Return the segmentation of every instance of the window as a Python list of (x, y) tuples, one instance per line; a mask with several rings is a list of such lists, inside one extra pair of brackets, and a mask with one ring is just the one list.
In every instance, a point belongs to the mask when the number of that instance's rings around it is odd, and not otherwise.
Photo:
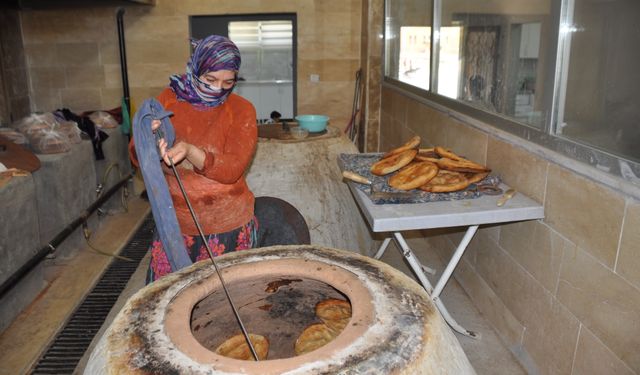
[(640, 3), (636, 0), (603, 1), (583, 0), (385, 0), (385, 83), (395, 85), (461, 112), (621, 176), (635, 183), (640, 182), (640, 106), (635, 104), (640, 96), (640, 71), (634, 67), (640, 53), (636, 47), (640, 42), (640, 32), (635, 19), (640, 13)]
[(238, 77), (238, 81), (234, 88), (235, 93), (251, 101), (255, 108), (258, 122), (263, 123), (271, 121), (271, 114), (275, 111), (281, 114), (282, 119), (294, 118), (296, 111), (296, 42), (296, 14), (265, 14), (259, 15), (190, 16), (191, 34), (193, 38), (202, 38), (208, 35), (215, 34), (229, 37), (238, 47), (241, 53), (242, 62)]

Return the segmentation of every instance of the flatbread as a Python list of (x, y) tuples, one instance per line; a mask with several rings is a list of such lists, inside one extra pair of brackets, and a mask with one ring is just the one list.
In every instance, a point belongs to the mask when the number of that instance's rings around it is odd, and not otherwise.
[(414, 149), (410, 149), (380, 160), (372, 165), (370, 170), (374, 175), (382, 176), (396, 171), (410, 163), (414, 158), (418, 151)]
[[(238, 334), (228, 339), (215, 349), (215, 352), (220, 355), (231, 358), (241, 360), (255, 360), (251, 351), (243, 334)], [(269, 349), (269, 342), (265, 336), (254, 334), (249, 334), (252, 343), (257, 355), (260, 360), (265, 360), (267, 357)]]
[(415, 156), (414, 161), (429, 161), (434, 162), (434, 160), (440, 158), (440, 156), (436, 153), (434, 148), (419, 148), (418, 151), (417, 155)]
[(294, 348), (296, 355), (301, 355), (315, 350), (325, 345), (333, 340), (337, 335), (333, 330), (323, 323), (316, 323), (307, 327), (298, 338), (295, 343), (295, 347)]
[(451, 192), (461, 190), (467, 187), (470, 183), (468, 179), (463, 174), (459, 172), (444, 170), (440, 169), (437, 175), (426, 184), (419, 188), (424, 191), (437, 193), (446, 192)]
[(437, 175), (439, 169), (436, 164), (429, 162), (414, 162), (400, 169), (396, 174), (389, 178), (388, 183), (390, 186), (400, 190), (408, 190), (415, 189), (427, 183)]
[(434, 149), (435, 153), (439, 155), (440, 157), (447, 158), (453, 160), (459, 160), (464, 159), (452, 151), (451, 150), (441, 146), (435, 146)]
[(467, 172), (468, 173), (464, 173), (465, 177), (469, 180), (470, 183), (476, 183), (481, 181), (488, 176), (490, 172), (471, 173)]
[(411, 149), (415, 149), (419, 147), (421, 141), (421, 137), (417, 135), (413, 137), (403, 145), (389, 151), (382, 156), (382, 158), (386, 158)]
[(490, 172), (490, 169), (485, 166), (479, 164), (468, 160), (464, 159), (455, 160), (443, 157), (435, 161), (439, 168), (451, 171), (477, 173)]
[(324, 322), (328, 320), (339, 320), (347, 318), (348, 320), (351, 316), (352, 312), (351, 308), (351, 304), (347, 301), (342, 300), (338, 299), (327, 299), (317, 303), (315, 309), (316, 316)]

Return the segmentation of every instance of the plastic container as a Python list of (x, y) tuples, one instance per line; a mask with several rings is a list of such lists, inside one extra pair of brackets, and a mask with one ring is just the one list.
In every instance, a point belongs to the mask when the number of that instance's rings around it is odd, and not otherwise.
[(328, 122), (329, 118), (328, 116), (320, 115), (299, 115), (294, 118), (298, 121), (299, 127), (306, 129), (310, 132), (316, 133), (317, 132), (321, 132), (325, 130)]
[(297, 127), (291, 127), (290, 132), (291, 136), (295, 139), (303, 139), (307, 137), (309, 133), (310, 132), (306, 129), (299, 126)]

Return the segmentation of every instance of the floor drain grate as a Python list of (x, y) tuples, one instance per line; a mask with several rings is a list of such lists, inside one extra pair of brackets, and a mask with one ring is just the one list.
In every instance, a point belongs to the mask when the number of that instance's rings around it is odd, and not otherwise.
[(74, 312), (66, 324), (52, 342), (47, 350), (38, 361), (34, 368), (32, 374), (72, 374), (96, 334), (100, 329), (107, 316), (146, 253), (151, 242), (155, 226), (152, 216), (148, 216), (129, 242), (119, 254), (134, 261), (127, 261), (115, 258), (103, 274), (98, 282)]

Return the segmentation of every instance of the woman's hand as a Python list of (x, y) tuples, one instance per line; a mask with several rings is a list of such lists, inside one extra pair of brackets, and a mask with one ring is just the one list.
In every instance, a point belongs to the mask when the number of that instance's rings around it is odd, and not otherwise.
[[(168, 144), (164, 138), (161, 138), (158, 142), (158, 146), (161, 156), (166, 164), (170, 166), (172, 160), (175, 165), (186, 159), (198, 169), (202, 169), (204, 165), (205, 155), (204, 151), (193, 145), (182, 141), (177, 142), (171, 148), (167, 148)], [(161, 123), (160, 120), (153, 120), (151, 124), (152, 131), (156, 131), (159, 127)]]

